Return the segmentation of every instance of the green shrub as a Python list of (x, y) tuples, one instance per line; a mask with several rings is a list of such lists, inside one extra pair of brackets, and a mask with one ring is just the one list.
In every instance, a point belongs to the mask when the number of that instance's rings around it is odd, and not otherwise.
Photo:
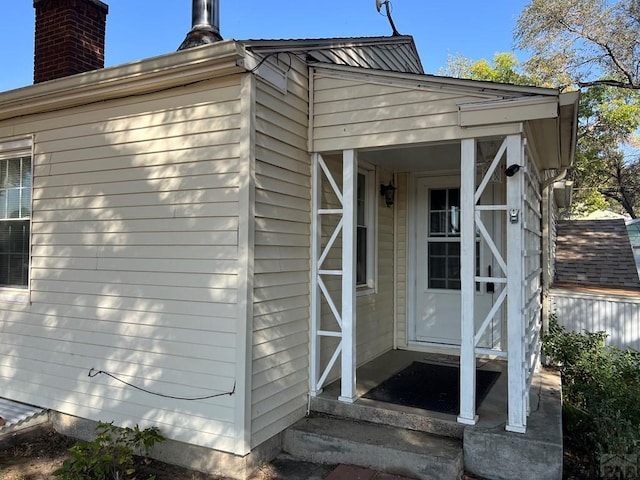
[(637, 452), (637, 448), (640, 443), (640, 352), (605, 345), (607, 334), (603, 332), (593, 333), (588, 332), (582, 333), (569, 332), (552, 319), (549, 331), (543, 338), (544, 353), (551, 361), (559, 366), (562, 375), (565, 425), (572, 433), (572, 437), (583, 440), (585, 449), (595, 449), (594, 454), (616, 454), (623, 455)]
[(136, 480), (134, 453), (148, 454), (148, 450), (156, 443), (162, 442), (164, 438), (156, 427), (140, 430), (137, 425), (133, 428), (119, 428), (110, 423), (100, 422), (96, 428), (96, 439), (89, 441), (79, 442), (69, 449), (70, 458), (64, 461), (63, 466), (52, 474), (64, 480)]

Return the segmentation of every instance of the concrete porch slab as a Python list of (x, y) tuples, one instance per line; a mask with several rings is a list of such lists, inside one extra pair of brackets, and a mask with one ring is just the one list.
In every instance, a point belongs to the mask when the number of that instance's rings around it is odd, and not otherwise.
[[(465, 425), (457, 422), (456, 415), (424, 410), (417, 408), (372, 400), (363, 397), (369, 390), (410, 365), (414, 361), (454, 366), (459, 364), (457, 357), (449, 355), (401, 350), (392, 350), (380, 356), (357, 369), (357, 393), (359, 397), (353, 405), (338, 401), (340, 393), (340, 380), (330, 383), (319, 396), (310, 398), (310, 410), (329, 415), (430, 433), (436, 435), (462, 439)], [(507, 386), (506, 363), (502, 361), (478, 360), (478, 368), (503, 372), (477, 411), (483, 426), (504, 423), (506, 408)]]
[(495, 480), (508, 480), (516, 478), (534, 478), (538, 480), (557, 480), (562, 479), (563, 450), (561, 380), (558, 372), (544, 369), (535, 374), (530, 394), (531, 402), (531, 412), (527, 420), (527, 432), (523, 434), (506, 432), (504, 422), (494, 425), (480, 423), (474, 427), (467, 427), (464, 432), (463, 441), (465, 469), (470, 473)]
[[(562, 433), (562, 404), (560, 375), (547, 369), (536, 373), (531, 389), (531, 413), (527, 420), (527, 434), (505, 432), (508, 406), (508, 392), (507, 363), (499, 359), (478, 359), (477, 368), (503, 372), (478, 409), (479, 421), (476, 426), (468, 426), (457, 423), (455, 416), (360, 398), (353, 405), (338, 401), (340, 381), (329, 384), (318, 397), (311, 399), (310, 407), (312, 411), (349, 420), (363, 421), (402, 428), (411, 431), (420, 431), (463, 440), (465, 468), (469, 473), (494, 480), (520, 478), (561, 479), (563, 454)], [(357, 370), (357, 394), (362, 395), (385, 379), (404, 368), (414, 361), (456, 364), (456, 359), (449, 356), (397, 350), (385, 353)]]

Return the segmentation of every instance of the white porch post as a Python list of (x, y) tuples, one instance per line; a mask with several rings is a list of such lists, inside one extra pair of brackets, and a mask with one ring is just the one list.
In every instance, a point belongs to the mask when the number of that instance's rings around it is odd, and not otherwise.
[(357, 234), (356, 223), (356, 210), (355, 205), (356, 201), (358, 165), (357, 154), (355, 150), (344, 150), (343, 155), (343, 220), (342, 243), (342, 265), (343, 269), (342, 284), (342, 320), (341, 393), (339, 400), (344, 402), (353, 403), (356, 399), (356, 344), (355, 340), (356, 332), (356, 238)]
[(476, 383), (474, 306), (475, 294), (475, 199), (475, 179), (476, 145), (475, 139), (466, 139), (461, 141), (461, 202), (460, 206), (461, 244), (461, 346), (460, 363), (460, 411), (457, 420), (461, 423), (471, 425), (476, 424), (478, 418), (475, 412)]
[[(523, 254), (524, 244), (523, 217), (524, 171), (520, 171), (507, 178), (507, 223), (506, 227), (507, 249), (507, 286), (508, 294), (507, 298), (508, 358), (508, 418), (505, 430), (513, 432), (526, 433), (526, 413), (527, 407), (525, 399), (528, 394), (526, 390), (525, 363), (523, 300)], [(524, 165), (522, 138), (518, 135), (507, 136), (507, 167), (514, 165)]]
[(311, 247), (312, 255), (311, 296), (311, 331), (310, 354), (310, 374), (311, 380), (310, 391), (310, 395), (315, 397), (320, 393), (318, 383), (320, 376), (320, 339), (318, 333), (320, 329), (321, 315), (321, 295), (318, 281), (320, 264), (318, 264), (321, 248), (321, 230), (322, 224), (319, 213), (321, 206), (321, 177), (322, 173), (320, 165), (320, 158), (318, 153), (314, 153), (312, 159), (312, 243)]

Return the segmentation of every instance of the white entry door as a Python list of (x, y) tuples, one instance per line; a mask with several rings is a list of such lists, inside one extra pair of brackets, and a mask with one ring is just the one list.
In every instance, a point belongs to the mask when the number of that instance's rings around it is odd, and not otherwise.
[[(416, 212), (415, 281), (414, 341), (423, 342), (459, 346), (461, 338), (460, 246), (460, 190), (458, 177), (431, 177), (416, 179)], [(480, 326), (491, 308), (496, 286), (476, 283), (475, 309), (476, 329)], [(490, 276), (492, 265), (488, 262), (483, 262), (485, 256), (478, 239), (476, 250), (476, 275)], [(488, 330), (488, 337), (480, 342), (489, 348), (494, 341), (491, 337), (501, 329), (497, 325)]]

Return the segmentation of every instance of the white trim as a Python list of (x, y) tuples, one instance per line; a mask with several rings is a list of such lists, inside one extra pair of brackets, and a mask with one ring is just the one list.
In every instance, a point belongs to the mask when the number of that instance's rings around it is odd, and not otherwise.
[(0, 287), (0, 302), (26, 304), (30, 303), (30, 289), (19, 289), (7, 287)]
[(458, 104), (458, 122), (461, 127), (470, 127), (494, 124), (511, 123), (533, 120), (558, 118), (559, 113), (558, 98), (551, 96), (537, 97), (511, 98), (469, 103)]
[[(414, 344), (429, 344), (430, 342), (422, 340), (417, 340), (416, 325), (417, 279), (417, 250), (419, 242), (418, 235), (418, 190), (421, 182), (425, 181), (439, 188), (456, 188), (460, 187), (459, 178), (460, 172), (451, 170), (445, 170), (434, 172), (422, 172), (409, 174), (407, 184), (409, 190), (407, 202), (407, 220), (408, 224), (407, 253), (407, 294), (406, 317), (406, 337), (407, 345)], [(442, 294), (459, 294), (459, 290), (439, 289), (429, 289)]]
[[(308, 70), (308, 117), (307, 142), (307, 152), (313, 152), (313, 134), (315, 126), (315, 70), (313, 67), (309, 67)], [(316, 154), (312, 154), (312, 158)]]
[(407, 183), (408, 192), (407, 193), (407, 251), (407, 295), (406, 310), (405, 341), (408, 347), (415, 342), (416, 332), (415, 328), (416, 302), (417, 295), (416, 288), (417, 275), (415, 262), (417, 247), (417, 228), (416, 224), (417, 218), (416, 206), (417, 186), (418, 177), (414, 174), (408, 174)]
[[(393, 207), (393, 279), (392, 283), (393, 293), (393, 348), (398, 349), (398, 225), (399, 221), (398, 216), (398, 200), (396, 197)], [(398, 186), (397, 183), (398, 181), (395, 174), (393, 173), (394, 185)], [(405, 325), (405, 337), (407, 332), (406, 323)], [(407, 288), (406, 281), (405, 283), (405, 289)], [(378, 232), (378, 228), (376, 228), (376, 232)], [(376, 242), (378, 238), (376, 234)], [(406, 297), (406, 290), (405, 292), (405, 299)]]
[(475, 425), (479, 419), (476, 413), (476, 392), (475, 323), (474, 319), (476, 260), (475, 207), (476, 139), (470, 139), (461, 141), (460, 211), (460, 224), (461, 232), (460, 236), (461, 298), (461, 334), (460, 357), (460, 411), (456, 421), (463, 424)]
[(312, 206), (311, 229), (311, 295), (310, 316), (311, 320), (310, 357), (310, 395), (316, 397), (322, 390), (318, 388), (320, 375), (320, 346), (319, 333), (321, 321), (321, 295), (319, 285), (319, 270), (320, 264), (319, 259), (321, 252), (321, 215), (319, 214), (321, 203), (321, 181), (322, 169), (320, 165), (320, 154), (314, 153), (312, 157)]
[[(313, 155), (312, 204), (312, 266), (311, 339), (311, 384), (310, 391), (312, 396), (316, 396), (322, 389), (323, 385), (344, 347), (341, 339), (334, 351), (328, 364), (321, 373), (320, 356), (322, 338), (328, 336), (336, 338), (341, 337), (343, 328), (342, 314), (324, 283), (322, 275), (337, 276), (343, 276), (344, 264), (344, 258), (341, 257), (341, 268), (337, 270), (329, 270), (321, 268), (330, 250), (334, 247), (335, 241), (343, 229), (344, 221), (344, 201), (343, 194), (333, 177), (332, 173), (325, 163), (321, 154), (317, 153)], [(327, 335), (325, 330), (321, 330), (322, 311), (321, 307), (323, 296), (327, 303), (334, 318), (340, 330), (339, 334), (333, 334)], [(321, 209), (321, 202), (322, 196), (323, 174), (333, 190), (342, 208), (335, 209)], [(324, 215), (336, 215), (340, 217), (326, 245), (322, 247), (322, 219)], [(355, 224), (351, 227), (355, 230)]]
[(456, 356), (460, 356), (460, 347), (457, 345), (439, 343), (424, 341), (408, 341), (406, 347), (407, 350), (415, 351), (428, 352), (433, 352), (450, 354)]
[(235, 444), (234, 453), (238, 455), (247, 455), (251, 450), (252, 388), (253, 288), (255, 230), (255, 105), (256, 86), (255, 77), (245, 74), (242, 79), (241, 110), (242, 114), (241, 129), (240, 158), (246, 159), (240, 163), (239, 211), (244, 213), (239, 215), (238, 236), (238, 305), (236, 355), (236, 385), (234, 402), (235, 412)]
[(0, 160), (15, 158), (26, 156), (30, 157), (31, 173), (30, 208), (30, 216), (27, 218), (18, 218), (2, 219), (2, 221), (10, 221), (29, 220), (29, 251), (28, 253), (29, 263), (27, 275), (27, 283), (24, 287), (6, 286), (0, 286), (0, 301), (9, 303), (30, 304), (31, 300), (32, 257), (32, 246), (33, 201), (35, 159), (34, 144), (35, 144), (33, 135), (12, 137), (4, 139), (0, 139)]
[(375, 294), (377, 290), (377, 216), (378, 197), (376, 190), (376, 186), (378, 181), (376, 168), (364, 162), (358, 162), (358, 174), (364, 175), (365, 179), (365, 226), (367, 230), (366, 273), (366, 282), (362, 284), (356, 284), (357, 296), (363, 296)]
[(356, 274), (356, 215), (355, 205), (357, 186), (358, 159), (356, 150), (344, 150), (343, 155), (343, 217), (342, 240), (342, 335), (341, 390), (339, 400), (343, 402), (352, 403), (357, 399), (356, 388)]
[(586, 289), (582, 290), (578, 287), (575, 289), (568, 289), (560, 287), (552, 287), (549, 288), (549, 294), (557, 297), (570, 298), (593, 299), (626, 304), (628, 303), (635, 304), (640, 304), (640, 297), (637, 291), (616, 292), (615, 290), (607, 291), (599, 291)]
[[(523, 257), (522, 253), (524, 246), (523, 230), (525, 221), (523, 217), (524, 175), (522, 171), (511, 177), (507, 177), (507, 206), (508, 206), (506, 231), (507, 245), (507, 324), (508, 336), (507, 340), (508, 364), (508, 419), (505, 429), (510, 432), (525, 433), (526, 428), (527, 403), (524, 398), (528, 395), (525, 374), (525, 349), (524, 342), (525, 328), (523, 314)], [(524, 160), (522, 144), (522, 138), (516, 135), (507, 137), (507, 165), (517, 164), (522, 165)], [(509, 212), (514, 209), (519, 213), (518, 223), (512, 223), (509, 219)]]
[(4, 140), (0, 139), (0, 159), (12, 158), (26, 154), (33, 155), (33, 136), (27, 136), (29, 137), (8, 138)]
[(490, 96), (501, 95), (526, 96), (535, 95), (554, 98), (558, 102), (559, 90), (541, 87), (519, 86), (486, 81), (463, 79), (430, 75), (374, 70), (368, 70), (364, 73), (362, 68), (342, 65), (321, 64), (314, 64), (317, 76), (327, 75), (331, 77), (365, 79), (372, 83), (380, 83), (388, 85), (399, 85), (417, 89), (434, 89), (445, 92), (473, 92)]

